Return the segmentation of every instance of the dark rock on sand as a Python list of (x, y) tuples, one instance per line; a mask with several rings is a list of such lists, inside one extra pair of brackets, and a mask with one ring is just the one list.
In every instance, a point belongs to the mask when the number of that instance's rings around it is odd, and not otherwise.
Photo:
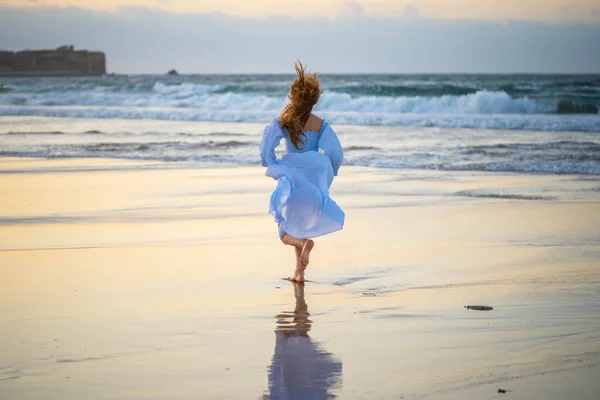
[(493, 307), (489, 306), (473, 305), (466, 305), (468, 306), (464, 306), (464, 308), (474, 310), (486, 311), (493, 310)]

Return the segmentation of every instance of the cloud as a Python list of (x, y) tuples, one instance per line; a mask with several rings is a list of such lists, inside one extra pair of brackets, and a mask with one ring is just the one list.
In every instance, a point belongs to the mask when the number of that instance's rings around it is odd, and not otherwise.
[(353, 1), (346, 1), (344, 4), (346, 12), (343, 14), (348, 14), (356, 16), (358, 15), (359, 16), (364, 15), (364, 5), (360, 3)]
[[(157, 9), (129, 7), (114, 13), (71, 8), (22, 9), (4, 8), (0, 14), (0, 49), (53, 48), (66, 44), (81, 48), (106, 51), (109, 72), (126, 73), (163, 73), (173, 68), (184, 73), (266, 73), (291, 72), (294, 59), (300, 59), (312, 68), (324, 72), (380, 73), (425, 72), (453, 73), (458, 72), (508, 73), (521, 72), (571, 73), (576, 72), (600, 72), (599, 24), (555, 24), (520, 21), (502, 22), (475, 20), (445, 20), (422, 17), (353, 15), (334, 19), (281, 17), (253, 18), (232, 17), (220, 14), (176, 14)], [(408, 15), (418, 15), (409, 7)]]
[[(0, 0), (0, 5), (18, 7), (22, 6), (33, 7), (78, 7), (100, 11), (117, 11), (120, 7), (133, 6), (141, 6), (162, 9), (169, 12), (186, 13), (208, 13), (213, 12), (246, 17), (259, 17), (284, 15), (294, 17), (311, 18), (315, 17), (334, 18), (348, 14), (352, 7), (362, 15), (399, 16), (403, 14), (407, 5), (411, 5), (419, 9), (419, 15), (423, 17), (449, 19), (527, 20), (565, 22), (571, 21), (586, 22), (600, 22), (600, 17), (594, 15), (593, 10), (598, 8), (598, 0), (422, 0), (248, 0), (203, 0), (199, 1), (183, 0), (105, 0), (101, 1), (83, 0)], [(569, 8), (568, 18), (562, 10)]]
[(408, 18), (416, 18), (420, 16), (420, 9), (417, 7), (411, 4), (407, 4), (404, 8), (403, 15)]

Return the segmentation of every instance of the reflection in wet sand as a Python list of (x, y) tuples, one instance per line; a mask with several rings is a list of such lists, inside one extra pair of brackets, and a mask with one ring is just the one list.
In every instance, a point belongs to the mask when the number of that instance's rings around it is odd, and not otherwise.
[(334, 396), (328, 391), (341, 384), (342, 362), (324, 349), (321, 344), (311, 339), (308, 334), (311, 328), (312, 324), (304, 296), (304, 284), (294, 282), (295, 308), (293, 312), (282, 312), (276, 316), (277, 321), (275, 350), (269, 370), (269, 394), (265, 395), (264, 399), (326, 399)]

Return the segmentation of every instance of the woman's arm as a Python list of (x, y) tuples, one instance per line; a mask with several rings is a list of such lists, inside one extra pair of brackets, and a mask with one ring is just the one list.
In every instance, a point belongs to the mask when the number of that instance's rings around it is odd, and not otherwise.
[(273, 164), (277, 164), (277, 160), (275, 154), (275, 149), (279, 144), (283, 137), (283, 133), (279, 123), (279, 119), (275, 119), (265, 127), (260, 147), (260, 151), (261, 163), (263, 167), (266, 167)]
[(336, 134), (329, 124), (327, 124), (322, 133), (318, 143), (318, 147), (324, 151), (324, 155), (329, 159), (332, 165), (334, 173), (334, 177), (338, 175), (338, 171), (342, 163), (343, 159), (343, 150), (340, 142)]

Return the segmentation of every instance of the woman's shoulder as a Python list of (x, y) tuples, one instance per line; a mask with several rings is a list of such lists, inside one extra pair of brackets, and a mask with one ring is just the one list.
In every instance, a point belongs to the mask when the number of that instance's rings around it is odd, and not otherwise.
[(276, 126), (280, 126), (281, 128), (281, 120), (278, 116), (277, 118), (273, 118), (268, 124), (267, 126), (271, 126), (275, 125)]
[(325, 121), (321, 118), (311, 113), (305, 125), (305, 132), (312, 132), (317, 133), (321, 132), (322, 129), (325, 123)]
[(274, 118), (265, 126), (264, 130), (264, 134), (269, 134), (274, 135), (272, 134), (279, 136), (284, 134), (284, 130), (282, 126), (280, 118)]

